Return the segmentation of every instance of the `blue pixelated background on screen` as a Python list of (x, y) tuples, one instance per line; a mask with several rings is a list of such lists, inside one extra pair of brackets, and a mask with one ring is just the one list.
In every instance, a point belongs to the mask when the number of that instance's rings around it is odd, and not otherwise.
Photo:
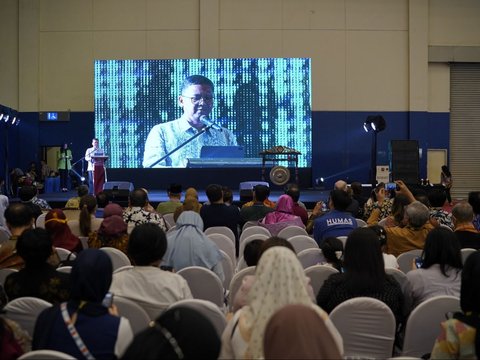
[(187, 76), (199, 74), (208, 77), (215, 85), (214, 98), (214, 107), (210, 117), (214, 121), (232, 131), (236, 136), (238, 144), (244, 146), (246, 158), (258, 158), (260, 152), (278, 145), (291, 147), (301, 152), (299, 159), (299, 167), (311, 167), (311, 89), (310, 58), (258, 58), (256, 59), (191, 59), (169, 60), (95, 60), (95, 130), (101, 146), (110, 157), (109, 166), (113, 168), (140, 168), (143, 159), (144, 145), (150, 129), (157, 124), (177, 119), (183, 113), (177, 102), (181, 84)]

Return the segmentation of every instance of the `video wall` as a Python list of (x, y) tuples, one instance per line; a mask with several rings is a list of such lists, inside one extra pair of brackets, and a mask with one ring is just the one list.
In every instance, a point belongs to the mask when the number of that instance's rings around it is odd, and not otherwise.
[(238, 145), (244, 148), (245, 158), (260, 158), (259, 153), (274, 146), (286, 146), (299, 151), (299, 167), (311, 167), (312, 148), (311, 99), (311, 73), (310, 58), (254, 58), (248, 59), (186, 59), (164, 60), (95, 60), (95, 131), (101, 147), (110, 158), (107, 166), (113, 168), (142, 168), (147, 137), (154, 126), (181, 118), (183, 109), (179, 105), (179, 97), (184, 79), (192, 75), (203, 75), (214, 83), (212, 110), (209, 119), (233, 134)]

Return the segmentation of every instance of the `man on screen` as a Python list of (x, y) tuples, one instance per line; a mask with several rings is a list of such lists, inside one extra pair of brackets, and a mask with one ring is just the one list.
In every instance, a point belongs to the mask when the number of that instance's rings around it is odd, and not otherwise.
[[(143, 161), (143, 167), (187, 167), (188, 158), (199, 158), (202, 146), (234, 146), (238, 144), (232, 132), (227, 129), (211, 123), (208, 118), (213, 108), (214, 93), (214, 84), (207, 78), (200, 75), (191, 75), (184, 80), (178, 100), (179, 105), (184, 109), (181, 117), (175, 120), (157, 125), (152, 128), (146, 140)], [(161, 161), (159, 160), (168, 153), (193, 137), (201, 131), (206, 131)]]

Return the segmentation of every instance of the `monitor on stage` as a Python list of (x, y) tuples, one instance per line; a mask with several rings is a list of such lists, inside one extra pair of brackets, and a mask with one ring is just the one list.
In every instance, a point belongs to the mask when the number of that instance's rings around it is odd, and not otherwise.
[[(112, 168), (187, 167), (188, 159), (203, 159), (202, 154), (209, 152), (221, 157), (221, 146), (225, 146), (225, 154), (235, 159), (240, 155), (233, 149), (241, 149), (243, 159), (258, 159), (262, 151), (278, 145), (290, 147), (299, 151), (299, 167), (311, 168), (312, 148), (311, 87), (311, 60), (307, 58), (240, 58), (234, 59), (117, 60), (95, 60), (95, 133), (100, 142), (100, 146), (110, 157), (107, 166)], [(211, 91), (196, 93), (199, 87), (186, 88), (185, 81), (195, 75), (207, 78), (213, 85)], [(184, 111), (197, 112), (205, 124), (204, 134), (196, 135), (202, 130), (184, 125)], [(219, 145), (219, 152), (211, 148)]]

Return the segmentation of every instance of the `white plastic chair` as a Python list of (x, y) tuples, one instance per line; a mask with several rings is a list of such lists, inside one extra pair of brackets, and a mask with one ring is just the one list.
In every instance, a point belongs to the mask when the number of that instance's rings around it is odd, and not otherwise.
[(115, 296), (113, 301), (116, 306), (118, 310), (119, 315), (124, 317), (128, 319), (129, 321), (134, 335), (138, 333), (147, 328), (151, 320), (149, 316), (145, 310), (139, 305), (133, 301), (129, 299), (119, 296)]
[(100, 248), (100, 250), (105, 252), (108, 254), (111, 259), (113, 267), (113, 271), (114, 271), (119, 268), (124, 266), (131, 265), (130, 259), (121, 251), (115, 248), (111, 247), (104, 247)]
[(254, 275), (256, 267), (252, 266), (251, 267), (247, 267), (241, 270), (235, 274), (230, 284), (227, 302), (228, 302), (229, 310), (232, 311), (233, 309), (233, 304), (234, 298), (237, 292), (240, 288), (241, 287), (243, 278), (248, 275)]
[(224, 275), (223, 285), (223, 289), (228, 289), (234, 273), (234, 267), (231, 260), (230, 256), (225, 252), (220, 249), (220, 253), (222, 254), (222, 264)]
[(193, 309), (197, 311), (209, 319), (212, 324), (215, 328), (219, 337), (221, 337), (226, 326), (226, 320), (225, 316), (220, 309), (209, 301), (204, 300), (200, 299), (185, 299), (176, 302), (172, 304), (168, 307), (168, 310), (173, 309), (179, 307), (184, 307)]
[(473, 253), (474, 253), (478, 250), (471, 248), (462, 248), (461, 251), (462, 261), (464, 265), (468, 257), (469, 256)]
[(225, 226), (213, 226), (215, 227), (210, 227), (203, 231), (207, 235), (214, 233), (219, 233), (225, 235), (235, 244), (235, 236), (232, 230), (229, 228)]
[(132, 265), (124, 265), (126, 266), (122, 266), (114, 270), (113, 273), (119, 273), (117, 272), (127, 271), (132, 269), (135, 267)]
[(13, 273), (18, 272), (18, 270), (17, 269), (9, 268), (2, 268), (4, 269), (0, 269), (0, 284), (3, 286), (5, 283), (7, 276)]
[(413, 265), (414, 259), (422, 255), (423, 250), (419, 249), (414, 249), (401, 254), (397, 257), (397, 261), (399, 265), (400, 270), (404, 272), (405, 274), (410, 271), (413, 270)]
[(38, 298), (32, 297), (21, 297), (11, 301), (4, 307), (5, 313), (5, 317), (16, 322), (31, 336), (33, 336), (34, 329), (36, 321), (38, 316), (43, 310), (48, 308), (52, 306), (52, 304), (44, 300)]
[(197, 266), (192, 266), (181, 269), (176, 273), (182, 276), (187, 282), (190, 288), (193, 298), (208, 300), (212, 302), (221, 308), (224, 306), (224, 291), (222, 282), (214, 272), (205, 268)]
[(345, 248), (345, 247), (348, 236), (337, 236), (337, 239), (341, 241), (343, 245), (344, 250)]
[(213, 234), (208, 234), (207, 237), (211, 239), (218, 247), (218, 248), (226, 253), (230, 258), (232, 262), (232, 264), (235, 268), (236, 263), (235, 244), (226, 235), (217, 233), (211, 233)]
[(239, 239), (240, 244), (243, 240), (249, 236), (259, 234), (263, 234), (269, 236), (267, 237), (271, 237), (269, 230), (264, 227), (257, 225), (253, 225), (243, 229)]
[(242, 227), (242, 232), (246, 230), (248, 228), (254, 226), (258, 226), (258, 221), (247, 221)]
[(305, 249), (297, 253), (297, 257), (305, 270), (308, 267), (320, 264), (326, 261), (326, 260), (321, 250), (322, 249), (316, 248), (311, 248)]
[(294, 249), (297, 254), (305, 249), (316, 248), (318, 249), (319, 247), (315, 240), (309, 236), (307, 235), (297, 235), (292, 237), (288, 238), (288, 241), (293, 245)]
[(325, 281), (329, 276), (333, 274), (338, 273), (338, 270), (330, 266), (324, 265), (315, 265), (309, 267), (304, 270), (306, 276), (310, 278), (313, 291), (316, 296)]
[(357, 218), (355, 219), (357, 223), (357, 227), (366, 227), (367, 225), (367, 223), (362, 219)]
[(411, 313), (407, 321), (405, 331), (405, 335), (402, 356), (412, 356), (421, 357), (425, 354), (430, 353), (437, 337), (439, 333), (440, 323), (447, 319), (446, 314), (450, 312), (456, 312), (461, 311), (460, 306), (460, 299), (456, 297), (444, 295), (431, 298), (418, 305)]
[(56, 251), (60, 259), (60, 261), (71, 260), (75, 260), (76, 256), (74, 253), (69, 250), (63, 248), (57, 247), (56, 246)]
[(176, 223), (174, 219), (174, 213), (166, 213), (168, 214), (163, 214), (163, 217), (165, 221), (167, 224), (168, 228), (174, 227)]
[(72, 269), (72, 266), (61, 266), (56, 269), (56, 271), (63, 273), (70, 274)]
[(20, 360), (74, 360), (76, 359), (72, 356), (68, 354), (61, 352), (53, 350), (34, 350), (36, 351), (31, 351), (24, 354), (17, 359)]
[(380, 300), (368, 297), (357, 297), (344, 301), (333, 309), (329, 316), (331, 320), (343, 338), (344, 352), (344, 357), (360, 358), (385, 359), (392, 356), (393, 347), (395, 336), (396, 323), (394, 315), (389, 307)]
[(237, 273), (242, 270), (248, 267), (248, 266), (243, 256), (244, 255), (241, 255), (237, 262), (237, 264), (235, 269), (235, 273)]
[(41, 228), (45, 229), (45, 218), (47, 214), (47, 212), (41, 212), (43, 213), (39, 215), (36, 220), (35, 223), (36, 228)]
[(278, 233), (278, 237), (285, 238), (283, 239), (288, 239), (294, 236), (299, 235), (307, 235), (308, 237), (308, 234), (304, 228), (298, 226), (292, 225), (291, 225), (284, 228)]
[(239, 246), (239, 256), (243, 256), (244, 250), (246, 245), (250, 242), (254, 240), (263, 240), (263, 241), (271, 237), (272, 236), (270, 236), (263, 234), (253, 234), (243, 239)]
[(385, 268), (385, 271), (387, 275), (390, 275), (394, 277), (395, 279), (399, 284), (402, 289), (404, 289), (404, 287), (407, 281), (407, 278), (405, 273), (398, 269), (392, 268)]
[(79, 236), (80, 241), (82, 245), (83, 249), (85, 249), (89, 248), (88, 243), (88, 237), (84, 236)]

